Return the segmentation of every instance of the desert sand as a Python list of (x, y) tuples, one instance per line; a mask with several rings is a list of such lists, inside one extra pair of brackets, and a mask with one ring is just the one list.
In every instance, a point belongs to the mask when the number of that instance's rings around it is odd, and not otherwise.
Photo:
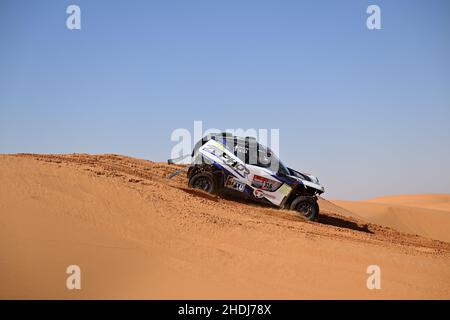
[[(354, 202), (320, 200), (321, 216), (318, 222), (306, 222), (294, 212), (238, 202), (187, 189), (185, 173), (170, 180), (165, 176), (183, 167), (114, 155), (41, 155), (22, 154), (18, 155), (0, 155), (0, 298), (51, 299), (166, 299), (206, 298), (305, 299), (323, 298), (328, 299), (450, 299), (450, 238), (446, 232), (450, 226), (448, 196), (442, 195), (442, 202), (423, 196), (375, 199), (370, 201)], [(66, 285), (66, 267), (74, 264), (81, 267), (81, 290), (67, 290)], [(366, 285), (368, 266), (376, 264), (381, 267), (381, 290), (369, 290)]]
[(389, 227), (406, 233), (415, 234), (434, 239), (450, 242), (450, 195), (409, 195), (393, 196), (370, 199), (365, 201), (343, 201), (335, 200), (334, 203), (354, 213), (358, 213), (364, 220)]

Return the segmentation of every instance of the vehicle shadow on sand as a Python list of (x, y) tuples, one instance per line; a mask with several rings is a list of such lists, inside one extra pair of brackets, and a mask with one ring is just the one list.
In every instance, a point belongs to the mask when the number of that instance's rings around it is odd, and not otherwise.
[(324, 212), (320, 214), (319, 215), (317, 222), (323, 224), (330, 225), (341, 228), (345, 228), (357, 231), (362, 232), (373, 234), (375, 232), (372, 232), (369, 228), (367, 224), (361, 225), (355, 222), (348, 220), (345, 219), (345, 217), (340, 217), (335, 215), (331, 215)]

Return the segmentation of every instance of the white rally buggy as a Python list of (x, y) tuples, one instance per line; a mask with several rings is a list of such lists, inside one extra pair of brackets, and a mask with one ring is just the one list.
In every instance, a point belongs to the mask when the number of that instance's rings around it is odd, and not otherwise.
[(324, 187), (320, 185), (319, 180), (314, 176), (296, 171), (285, 166), (270, 149), (260, 144), (252, 137), (240, 138), (227, 133), (219, 133), (206, 136), (195, 145), (192, 155), (193, 161), (189, 167), (187, 175), (190, 187), (200, 189), (210, 193), (217, 193), (228, 194), (233, 196), (297, 211), (309, 220), (315, 219), (319, 213), (319, 208), (316, 197), (324, 192)]

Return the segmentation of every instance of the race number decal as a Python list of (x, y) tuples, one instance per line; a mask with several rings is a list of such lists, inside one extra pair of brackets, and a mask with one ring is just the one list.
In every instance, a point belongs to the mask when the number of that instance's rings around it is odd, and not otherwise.
[(252, 186), (258, 189), (270, 191), (275, 191), (281, 184), (280, 182), (263, 177), (262, 176), (254, 175), (252, 182)]

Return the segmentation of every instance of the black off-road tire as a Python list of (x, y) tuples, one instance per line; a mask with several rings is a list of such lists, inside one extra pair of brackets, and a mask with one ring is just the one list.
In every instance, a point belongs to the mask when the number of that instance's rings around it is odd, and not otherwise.
[(319, 214), (319, 206), (317, 202), (314, 198), (305, 196), (299, 196), (293, 200), (291, 204), (290, 209), (296, 211), (308, 220), (311, 221), (317, 218)]
[(205, 171), (201, 171), (201, 172), (194, 174), (189, 180), (189, 186), (190, 188), (199, 189), (207, 192), (212, 194), (216, 194), (218, 187), (217, 181), (215, 177), (212, 173)]

